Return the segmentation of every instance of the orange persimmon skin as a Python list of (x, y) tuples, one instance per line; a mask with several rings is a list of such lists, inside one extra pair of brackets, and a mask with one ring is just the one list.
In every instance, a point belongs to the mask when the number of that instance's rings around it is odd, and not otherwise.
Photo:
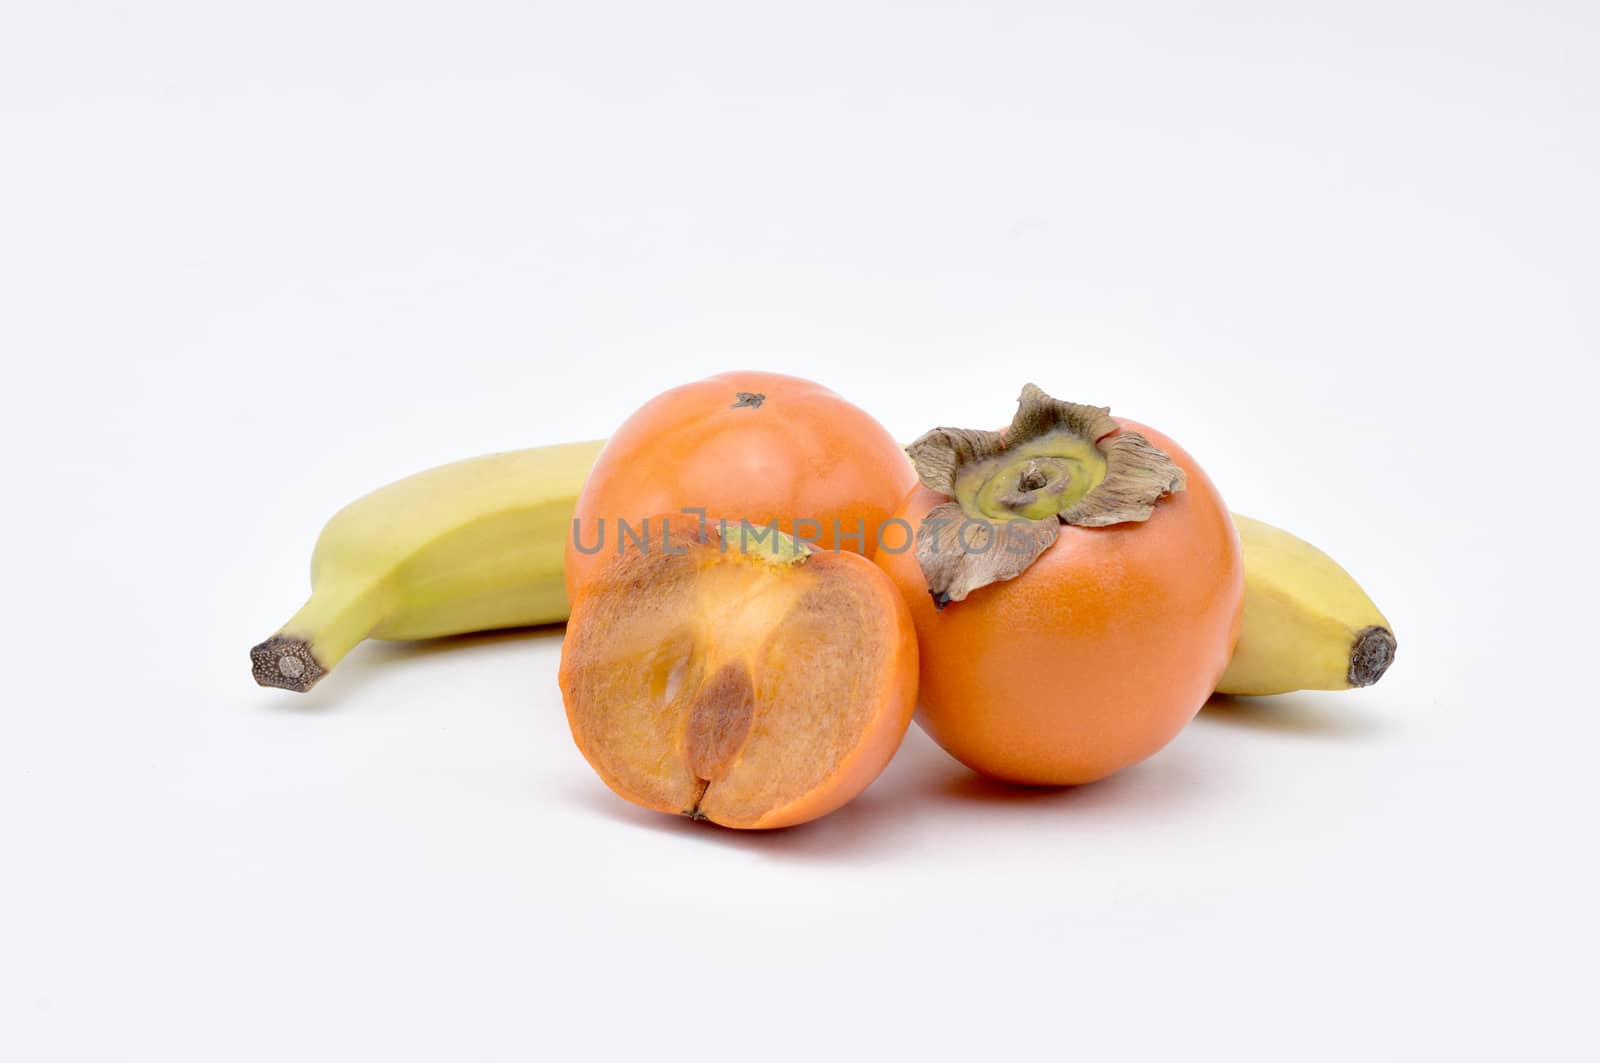
[[(984, 587), (936, 611), (914, 551), (880, 552), (875, 560), (891, 575), (910, 607), (921, 647), (919, 724), (946, 750), (972, 769), (1004, 781), (1034, 785), (1082, 784), (1104, 778), (1161, 750), (1196, 715), (1226, 668), (1238, 636), (1243, 596), (1243, 568), (1236, 530), (1220, 495), (1194, 459), (1163, 434), (1118, 417), (1121, 427), (1141, 432), (1187, 473), (1187, 488), (1160, 500), (1148, 521), (1097, 528), (1062, 526), (1060, 538), (1017, 578)], [(907, 496), (897, 515), (917, 528), (928, 511), (946, 499), (919, 485)]]
[[(572, 603), (616, 548), (621, 519), (636, 529), (645, 517), (691, 508), (704, 509), (711, 519), (747, 520), (759, 527), (777, 519), (781, 531), (806, 538), (826, 550), (834, 549), (836, 529), (842, 550), (871, 555), (879, 529), (916, 479), (901, 445), (871, 416), (821, 385), (788, 375), (736, 370), (665, 391), (632, 414), (606, 443), (577, 500), (574, 529), (586, 548), (592, 551), (603, 526), (604, 543), (597, 552), (582, 552), (569, 534), (565, 570), (567, 596)], [(762, 396), (757, 406), (739, 396)]]

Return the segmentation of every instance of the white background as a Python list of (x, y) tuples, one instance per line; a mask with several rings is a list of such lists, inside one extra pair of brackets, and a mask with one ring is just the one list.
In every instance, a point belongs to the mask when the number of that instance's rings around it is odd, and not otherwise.
[[(7, 4), (0, 21), (0, 348), (6, 362), (4, 704), (0, 721), (0, 1058), (19, 1061), (640, 1058), (1594, 1059), (1597, 968), (1594, 444), (1600, 19), (1591, 3), (384, 4)], [(873, 410), (900, 439), (938, 423), (1002, 424), (1023, 381), (1160, 426), (1202, 461), (1234, 507), (1310, 537), (1358, 575), (1398, 628), (1399, 663), (1375, 689), (1211, 707), (1164, 753), (1108, 782), (1072, 792), (1018, 792), (978, 782), (915, 730), (885, 776), (848, 809), (806, 828), (753, 837), (639, 812), (608, 793), (571, 746), (555, 681), (559, 631), (359, 649), (309, 696), (255, 688), (245, 652), (299, 606), (319, 525), (350, 497), (422, 467), (481, 452), (601, 435), (661, 388), (739, 366), (801, 372)]]

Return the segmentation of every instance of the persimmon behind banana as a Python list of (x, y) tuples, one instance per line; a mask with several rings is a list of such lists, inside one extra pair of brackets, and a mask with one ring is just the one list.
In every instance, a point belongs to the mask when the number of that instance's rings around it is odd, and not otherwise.
[(1166, 436), (1097, 407), (1059, 402), (1031, 385), (1024, 390), (1013, 424), (1003, 432), (935, 429), (908, 447), (920, 479), (897, 514), (918, 530), (915, 549), (876, 557), (907, 600), (921, 643), (919, 722), (942, 747), (978, 772), (1015, 783), (1055, 785), (1092, 782), (1139, 761), (1165, 746), (1197, 714), (1226, 668), (1239, 631), (1244, 580), (1238, 536), (1220, 495), (1193, 458)]

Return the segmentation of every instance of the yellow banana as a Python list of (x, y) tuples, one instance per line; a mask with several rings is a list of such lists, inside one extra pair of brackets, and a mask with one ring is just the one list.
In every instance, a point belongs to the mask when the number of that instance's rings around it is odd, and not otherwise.
[(415, 639), (566, 620), (568, 610), (563, 581), (563, 555), (578, 493), (603, 443), (592, 441), (487, 455), (427, 470), (370, 493), (340, 510), (323, 529), (312, 556), (312, 596), (278, 633), (251, 649), (252, 673), (259, 684), (305, 692), (364, 638)]
[[(341, 509), (323, 529), (312, 556), (312, 597), (275, 635), (251, 649), (252, 671), (258, 684), (307, 691), (364, 638), (407, 640), (562, 621), (569, 615), (563, 581), (563, 556), (577, 495), (602, 445), (601, 440), (487, 455), (431, 469), (381, 488)], [(1217, 689), (1222, 693), (1246, 695), (1365, 686), (1378, 681), (1394, 657), (1395, 640), (1387, 621), (1355, 581), (1326, 554), (1289, 533), (1237, 514), (1247, 585), (1239, 645)]]
[(1246, 585), (1242, 627), (1237, 647), (1217, 690), (1224, 694), (1265, 695), (1305, 689), (1336, 690), (1372, 685), (1384, 674), (1395, 656), (1396, 641), (1387, 620), (1353, 578), (1325, 553), (1293, 535), (1259, 521), (1234, 514), (1242, 545)]

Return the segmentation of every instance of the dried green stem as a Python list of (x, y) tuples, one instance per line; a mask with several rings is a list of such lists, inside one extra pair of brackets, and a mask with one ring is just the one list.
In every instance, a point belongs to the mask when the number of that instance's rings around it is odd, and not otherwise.
[[(906, 448), (923, 485), (952, 500), (931, 512), (918, 535), (917, 554), (936, 604), (960, 601), (974, 589), (1019, 575), (1058, 537), (1060, 524), (1096, 527), (1148, 520), (1162, 496), (1185, 489), (1185, 472), (1140, 433), (1122, 429), (1106, 408), (1058, 401), (1030, 383), (1022, 391), (1011, 426), (1003, 432), (940, 427), (925, 434)], [(991, 528), (980, 535), (971, 529), (986, 524)]]

